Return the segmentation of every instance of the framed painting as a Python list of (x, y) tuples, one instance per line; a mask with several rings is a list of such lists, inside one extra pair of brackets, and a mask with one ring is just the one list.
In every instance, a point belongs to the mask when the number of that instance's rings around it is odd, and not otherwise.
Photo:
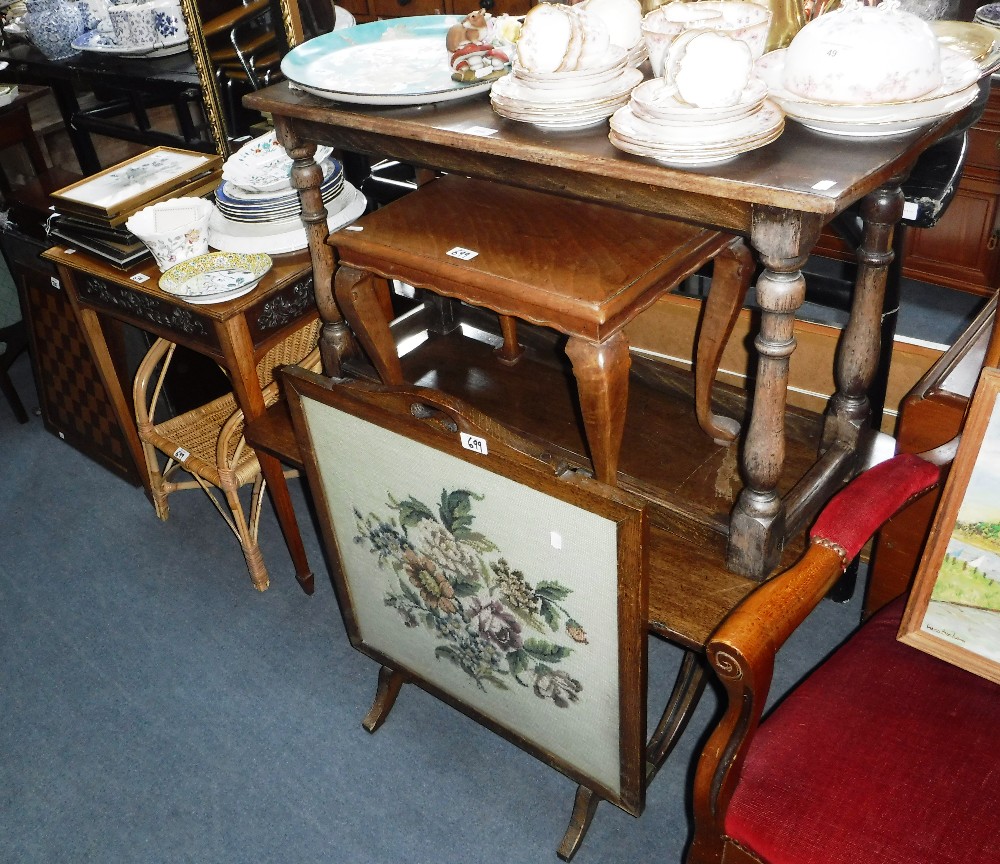
[(898, 636), (904, 642), (1000, 684), (1000, 406), (997, 399), (1000, 388), (1000, 369), (983, 369), (972, 400), (955, 461), (947, 478)]
[(352, 644), (384, 667), (379, 679), (413, 682), (635, 816), (644, 804), (647, 582), (646, 515), (638, 499), (573, 471), (470, 407), (433, 390), (330, 380), (295, 368), (283, 373), (291, 412), (330, 559), (339, 603)]
[(107, 220), (132, 212), (139, 207), (164, 196), (188, 182), (220, 168), (223, 160), (216, 155), (161, 146), (157, 147), (52, 193), (58, 207)]

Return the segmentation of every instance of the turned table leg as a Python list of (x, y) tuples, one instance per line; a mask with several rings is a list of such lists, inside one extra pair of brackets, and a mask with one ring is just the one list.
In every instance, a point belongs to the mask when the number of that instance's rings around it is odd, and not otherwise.
[(881, 318), (888, 270), (894, 256), (892, 245), (894, 230), (902, 216), (904, 199), (897, 177), (871, 194), (863, 200), (864, 235), (857, 254), (859, 263), (849, 322), (843, 332), (838, 347), (834, 372), (836, 387), (824, 424), (822, 441), (824, 450), (836, 442), (845, 443), (856, 449), (859, 445), (862, 430), (870, 424), (870, 405), (868, 391), (876, 375), (880, 354)]
[(564, 350), (571, 361), (576, 380), (589, 449), (597, 480), (617, 486), (617, 470), (628, 402), (628, 376), (631, 363), (628, 342), (623, 333), (619, 331), (603, 343), (593, 343), (578, 337), (570, 337)]
[(800, 269), (819, 235), (819, 220), (776, 208), (760, 207), (754, 214), (751, 239), (765, 267), (757, 282), (757, 302), (761, 309), (761, 325), (754, 343), (759, 356), (752, 412), (746, 436), (742, 464), (745, 483), (731, 516), (727, 563), (729, 570), (762, 580), (777, 564), (784, 544), (785, 510), (777, 489), (785, 461), (785, 414), (789, 361), (795, 347), (794, 328), (795, 314), (805, 298), (805, 279)]
[(356, 353), (357, 348), (349, 329), (334, 300), (332, 283), (335, 265), (334, 251), (326, 242), (328, 235), (327, 214), (320, 189), (322, 170), (314, 161), (316, 143), (300, 141), (290, 127), (287, 118), (275, 117), (275, 128), (278, 139), (293, 161), (291, 172), (291, 184), (298, 192), (302, 220), (304, 224), (310, 252), (314, 279), (314, 288), (319, 314), (323, 322), (320, 340), (321, 355), (324, 373), (331, 377), (340, 377), (342, 360)]

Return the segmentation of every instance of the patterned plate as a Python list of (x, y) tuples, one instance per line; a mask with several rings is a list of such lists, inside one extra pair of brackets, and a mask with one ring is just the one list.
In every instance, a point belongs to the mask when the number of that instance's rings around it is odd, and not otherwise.
[(217, 252), (197, 256), (170, 267), (160, 277), (159, 285), (162, 290), (185, 299), (191, 298), (195, 301), (217, 295), (228, 295), (243, 289), (250, 290), (272, 266), (272, 259), (265, 253), (247, 254), (224, 252)]
[[(261, 192), (290, 189), (290, 173), (293, 160), (287, 154), (281, 144), (277, 142), (275, 132), (271, 131), (246, 143), (234, 154), (227, 159), (223, 168), (223, 179), (245, 190)], [(314, 158), (318, 163), (328, 158), (332, 152), (332, 146), (317, 146)]]

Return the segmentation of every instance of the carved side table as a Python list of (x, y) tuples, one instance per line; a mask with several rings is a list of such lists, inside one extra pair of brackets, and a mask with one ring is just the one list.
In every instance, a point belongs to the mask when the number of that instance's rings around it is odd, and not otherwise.
[[(55, 246), (43, 255), (54, 262), (116, 413), (120, 425), (137, 464), (144, 464), (130, 396), (123, 391), (102, 327), (101, 318), (114, 318), (185, 346), (218, 362), (228, 373), (236, 400), (248, 421), (264, 414), (265, 406), (255, 367), (267, 351), (300, 326), (305, 317), (317, 317), (309, 256), (305, 252), (274, 257), (274, 265), (252, 292), (231, 302), (209, 305), (193, 305), (159, 290), (159, 271), (153, 262), (131, 271), (122, 271), (81, 252)], [(312, 593), (314, 584), (280, 462), (266, 452), (257, 453), (283, 535), (295, 566), (296, 576), (305, 593)], [(148, 478), (143, 479), (149, 496)]]

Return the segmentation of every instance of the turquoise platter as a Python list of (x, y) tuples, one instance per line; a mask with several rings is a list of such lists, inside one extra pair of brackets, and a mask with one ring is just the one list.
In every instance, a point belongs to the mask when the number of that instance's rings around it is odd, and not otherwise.
[(446, 41), (447, 29), (463, 20), (459, 15), (429, 15), (371, 22), (321, 35), (294, 48), (282, 59), (281, 70), (288, 80), (314, 95), (338, 101), (357, 104), (391, 106), (424, 104), (466, 98), (489, 90), (493, 81), (463, 83), (452, 80)]

